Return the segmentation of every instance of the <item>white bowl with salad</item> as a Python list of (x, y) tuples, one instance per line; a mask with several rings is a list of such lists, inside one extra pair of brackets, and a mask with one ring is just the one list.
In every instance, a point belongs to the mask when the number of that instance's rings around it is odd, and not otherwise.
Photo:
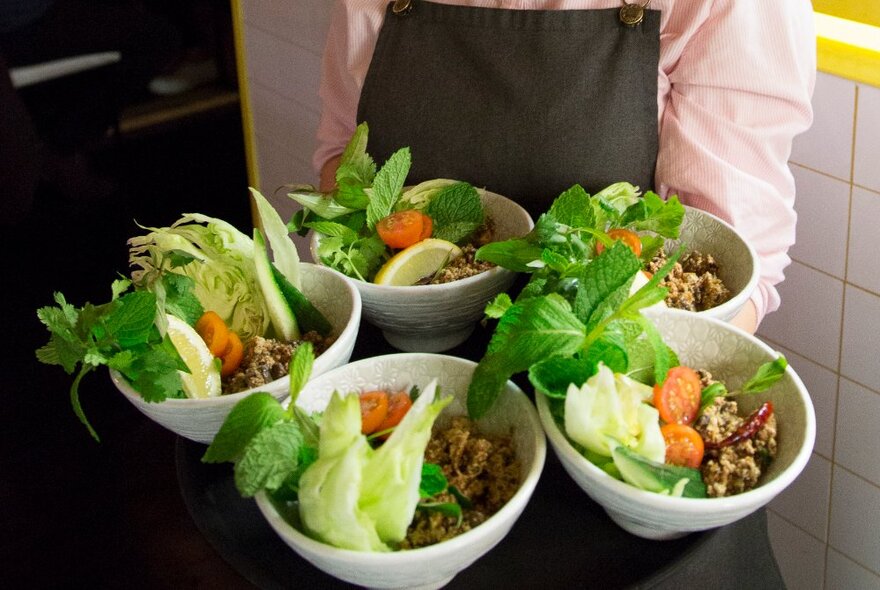
[[(205, 455), (206, 462), (235, 461), (236, 483), (243, 496), (254, 495), (261, 513), (284, 542), (314, 566), (342, 580), (369, 588), (439, 588), (503, 540), (529, 501), (543, 467), (547, 445), (535, 408), (525, 394), (510, 381), (504, 386), (503, 403), (479, 421), (465, 421), (465, 394), (476, 363), (456, 357), (425, 353), (401, 353), (359, 360), (309, 380), (285, 411), (266, 398), (253, 398), (237, 407)], [(280, 445), (298, 445), (299, 464), (281, 465), (271, 477), (264, 476), (272, 449), (261, 441), (276, 436)], [(237, 433), (249, 429), (256, 434), (243, 443)], [(374, 396), (387, 393), (391, 402), (383, 407)], [(403, 396), (410, 400), (404, 406), (394, 400)], [(272, 408), (255, 408), (262, 400)], [(295, 370), (296, 383), (306, 379)], [(409, 408), (400, 418), (399, 407)], [(266, 421), (274, 411), (279, 418)]]
[(286, 195), (303, 207), (292, 219), (292, 227), (304, 234), (313, 231), (310, 244), (314, 262), (334, 268), (352, 279), (362, 295), (364, 318), (382, 330), (386, 340), (398, 349), (411, 352), (442, 352), (462, 343), (473, 330), (487, 302), (514, 283), (515, 272), (473, 259), (475, 251), (486, 242), (522, 237), (530, 231), (534, 223), (526, 210), (510, 199), (453, 179), (432, 179), (410, 187), (405, 183), (410, 165), (410, 151), (404, 147), (394, 153), (379, 169), (366, 151), (368, 127), (362, 122), (348, 144), (336, 175), (337, 188), (328, 193), (319, 193), (312, 187), (296, 187)]
[(348, 362), (360, 324), (361, 298), (350, 282), (334, 271), (312, 264), (301, 264), (287, 228), (276, 211), (260, 193), (252, 189), (259, 225), (248, 236), (226, 221), (197, 213), (185, 214), (169, 227), (141, 227), (146, 233), (129, 239), (130, 279), (118, 279), (110, 286), (111, 300), (99, 305), (88, 303), (78, 308), (56, 292), (55, 306), (38, 309), (38, 315), (51, 333), (50, 341), (36, 352), (39, 360), (77, 374), (69, 390), (73, 410), (97, 441), (99, 435), (89, 422), (80, 402), (79, 387), (84, 376), (100, 367), (108, 367), (114, 384), (141, 412), (165, 427), (196, 442), (210, 442), (236, 401), (258, 390), (268, 391), (280, 400), (287, 395), (289, 362), (296, 348), (308, 341), (318, 355), (313, 372), (317, 374)]
[(781, 356), (757, 338), (718, 319), (679, 310), (666, 310), (650, 315), (661, 337), (674, 354), (663, 360), (666, 378), (653, 387), (615, 373), (605, 365), (580, 387), (571, 384), (564, 396), (537, 394), (537, 408), (548, 439), (567, 472), (592, 499), (599, 503), (618, 525), (639, 537), (660, 540), (727, 525), (761, 508), (794, 481), (809, 460), (815, 437), (815, 417), (810, 397), (801, 380)]

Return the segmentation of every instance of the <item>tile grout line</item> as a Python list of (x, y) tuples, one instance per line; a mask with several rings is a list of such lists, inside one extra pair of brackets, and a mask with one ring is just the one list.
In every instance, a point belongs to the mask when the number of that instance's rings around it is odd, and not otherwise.
[(880, 188), (874, 188), (860, 184), (854, 181), (850, 181), (832, 174), (793, 160), (789, 160), (789, 164), (797, 167), (809, 172), (817, 174), (826, 178), (847, 184), (851, 184), (855, 188), (861, 189), (874, 194), (880, 195)]
[(823, 589), (827, 587), (829, 559), (830, 554), (834, 497), (834, 487), (835, 473), (838, 467), (836, 461), (836, 452), (838, 432), (838, 419), (840, 411), (841, 375), (844, 347), (846, 299), (849, 259), (849, 250), (851, 234), (852, 204), (856, 140), (857, 129), (859, 88), (855, 84), (854, 91), (854, 107), (851, 131), (851, 140), (849, 182), (849, 195), (847, 217), (847, 254), (844, 261), (844, 274), (843, 295), (840, 313), (840, 321), (836, 378), (837, 385), (835, 398), (834, 421), (834, 433), (831, 451), (833, 459), (830, 466), (830, 475), (828, 483), (828, 500), (825, 536), (827, 540), (825, 547)]

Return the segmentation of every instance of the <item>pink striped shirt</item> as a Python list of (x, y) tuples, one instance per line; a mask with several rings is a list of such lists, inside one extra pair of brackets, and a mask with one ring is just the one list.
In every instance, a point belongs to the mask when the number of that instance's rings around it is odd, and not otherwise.
[[(777, 285), (790, 261), (787, 252), (795, 238), (794, 183), (788, 164), (793, 137), (807, 129), (812, 121), (811, 96), (815, 79), (815, 37), (811, 4), (806, 0), (651, 0), (650, 9), (661, 10), (660, 57), (658, 71), (658, 121), (660, 142), (654, 189), (663, 196), (677, 194), (682, 202), (710, 212), (730, 222), (755, 247), (761, 262), (761, 279), (753, 297), (759, 319), (780, 306)], [(358, 100), (384, 16), (388, 0), (336, 0), (324, 55), (320, 92), (322, 109), (313, 164), (317, 169), (343, 149), (354, 130)], [(438, 3), (514, 9), (598, 9), (619, 7), (622, 0), (432, 0)]]

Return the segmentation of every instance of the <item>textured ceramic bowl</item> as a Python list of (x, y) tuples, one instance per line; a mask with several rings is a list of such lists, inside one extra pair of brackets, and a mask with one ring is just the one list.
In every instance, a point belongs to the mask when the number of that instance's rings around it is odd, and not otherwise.
[[(351, 583), (370, 588), (438, 588), (446, 584), (459, 572), (469, 566), (503, 539), (522, 512), (530, 498), (543, 468), (546, 451), (545, 438), (534, 406), (517, 386), (508, 381), (500, 402), (479, 424), (484, 432), (502, 435), (511, 434), (521, 466), (521, 483), (517, 492), (500, 511), (478, 526), (452, 539), (430, 546), (412, 550), (384, 553), (361, 552), (336, 548), (306, 536), (282, 518), (272, 501), (262, 492), (255, 497), (259, 508), (276, 533), (299, 555), (326, 573)], [(326, 406), (333, 391), (360, 391), (381, 388), (395, 390), (408, 388), (415, 384), (423, 387), (437, 377), (443, 395), (452, 395), (455, 399), (437, 418), (440, 424), (456, 415), (465, 414), (465, 395), (476, 363), (461, 358), (427, 353), (401, 353), (364, 359), (339, 368), (311, 380), (300, 393), (296, 403), (308, 411), (320, 411)]]
[[(238, 393), (207, 399), (169, 399), (159, 403), (147, 403), (117, 371), (109, 371), (114, 384), (131, 403), (149, 418), (179, 435), (199, 443), (210, 443), (234, 405), (244, 397), (256, 391), (267, 391), (280, 401), (288, 396), (289, 377), (285, 376), (264, 386)], [(359, 328), (361, 312), (361, 300), (358, 292), (349, 280), (339, 273), (330, 269), (304, 262), (301, 266), (302, 274), (302, 291), (332, 324), (336, 341), (315, 359), (312, 375), (318, 375), (347, 363), (351, 356)]]
[[(413, 286), (386, 286), (354, 280), (362, 298), (364, 318), (381, 330), (387, 341), (398, 349), (409, 352), (441, 352), (454, 347), (466, 340), (483, 314), (486, 304), (499, 293), (509, 289), (517, 273), (497, 267), (478, 275), (446, 284)], [(501, 240), (524, 236), (533, 228), (533, 221), (527, 212), (515, 202), (497, 194), (478, 189), (487, 215), (493, 221), (495, 238)], [(314, 233), (311, 240), (311, 251), (314, 260), (320, 264), (317, 249), (322, 235)]]
[(727, 321), (731, 320), (749, 299), (757, 285), (759, 278), (759, 262), (755, 251), (732, 226), (714, 215), (692, 207), (685, 206), (686, 213), (682, 224), (679, 238), (675, 240), (667, 240), (665, 244), (665, 252), (672, 254), (680, 245), (685, 244), (685, 252), (696, 251), (713, 256), (718, 263), (719, 269), (718, 274), (731, 293), (731, 297), (724, 303), (708, 310), (697, 312), (698, 314)]
[[(812, 452), (815, 435), (815, 414), (809, 395), (799, 377), (790, 366), (781, 380), (767, 393), (737, 397), (740, 412), (747, 415), (766, 400), (772, 401), (777, 416), (778, 440), (777, 455), (757, 487), (745, 493), (728, 497), (699, 499), (672, 497), (641, 490), (612, 477), (578, 453), (551, 415), (547, 398), (539, 393), (537, 400), (539, 414), (550, 443), (567, 472), (590, 497), (602, 506), (608, 515), (626, 531), (643, 538), (659, 540), (676, 538), (691, 532), (705, 530), (729, 524), (750, 514), (765, 505), (795, 480), (805, 466)], [(679, 310), (667, 310), (657, 314), (653, 318), (665, 340), (679, 355), (681, 362), (689, 366), (709, 370), (715, 378), (725, 382), (730, 390), (738, 388), (763, 363), (779, 356), (760, 340), (720, 320)]]

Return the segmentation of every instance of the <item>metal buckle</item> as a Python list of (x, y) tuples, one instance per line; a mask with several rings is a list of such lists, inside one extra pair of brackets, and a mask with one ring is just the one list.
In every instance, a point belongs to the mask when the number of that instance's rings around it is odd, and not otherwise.
[(651, 0), (646, 0), (643, 4), (625, 2), (627, 0), (622, 0), (623, 5), (619, 13), (620, 21), (627, 26), (634, 27), (640, 24), (644, 18), (644, 12), (650, 3)]
[(395, 1), (392, 7), (392, 13), (399, 16), (405, 15), (407, 13), (412, 9), (412, 0), (395, 0)]

